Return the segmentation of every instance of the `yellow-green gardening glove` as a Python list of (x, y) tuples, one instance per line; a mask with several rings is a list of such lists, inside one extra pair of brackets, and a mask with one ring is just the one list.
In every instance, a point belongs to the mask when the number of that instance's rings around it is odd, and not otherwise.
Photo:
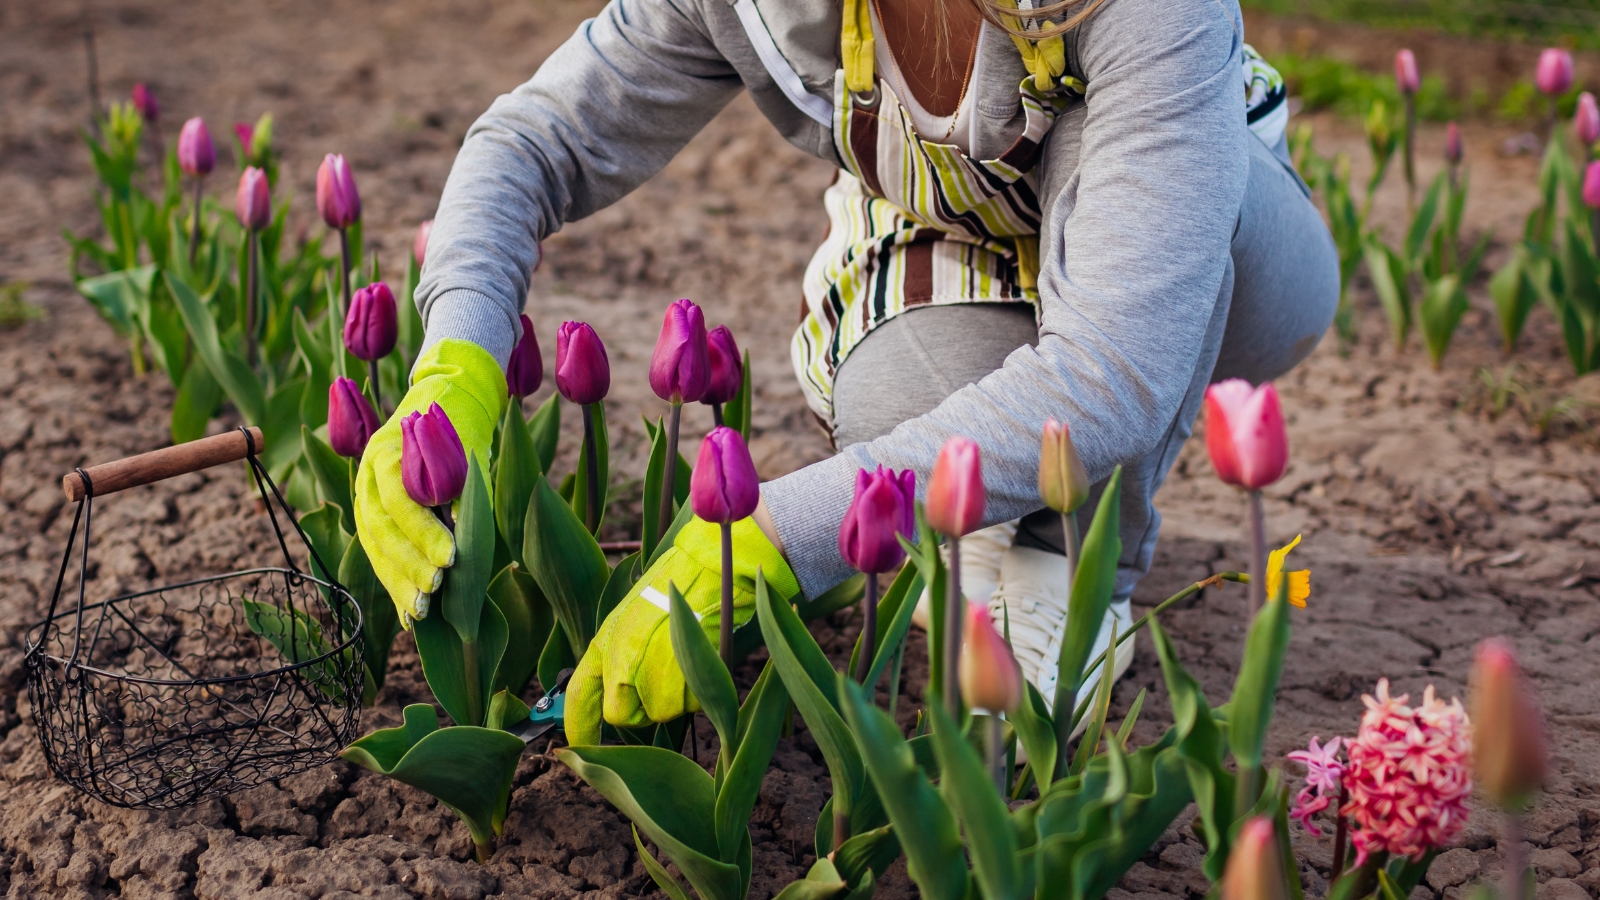
[(487, 351), (468, 341), (445, 338), (424, 352), (413, 369), (412, 386), (393, 415), (372, 437), (364, 450), (355, 483), (354, 508), (358, 536), (379, 580), (389, 592), (405, 628), (428, 614), (430, 595), (439, 588), (444, 570), (455, 562), (454, 536), (430, 511), (411, 499), (401, 481), (402, 420), (413, 412), (425, 411), (436, 402), (449, 418), (466, 450), (475, 455), (487, 478), (493, 433), (507, 398), (507, 386), (503, 370)]
[[(695, 517), (682, 528), (675, 539), (602, 624), (568, 684), (564, 725), (569, 745), (600, 744), (602, 719), (615, 726), (637, 727), (667, 721), (700, 709), (697, 700), (690, 694), (672, 648), (668, 623), (669, 585), (676, 586), (715, 646), (718, 639), (721, 613), (721, 543), (719, 526)], [(759, 568), (774, 598), (786, 601), (798, 594), (798, 582), (786, 562), (751, 517), (732, 524), (735, 627), (744, 625), (754, 613), (756, 577)]]

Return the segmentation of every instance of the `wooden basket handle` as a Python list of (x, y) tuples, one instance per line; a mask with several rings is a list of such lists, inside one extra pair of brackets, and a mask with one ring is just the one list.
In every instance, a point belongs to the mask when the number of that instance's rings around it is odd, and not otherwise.
[(65, 495), (69, 502), (79, 502), (92, 491), (97, 497), (243, 459), (252, 453), (258, 456), (264, 451), (264, 439), (259, 427), (250, 427), (248, 443), (244, 431), (236, 430), (122, 459), (81, 470), (91, 483), (86, 485), (78, 470), (65, 475), (62, 482)]

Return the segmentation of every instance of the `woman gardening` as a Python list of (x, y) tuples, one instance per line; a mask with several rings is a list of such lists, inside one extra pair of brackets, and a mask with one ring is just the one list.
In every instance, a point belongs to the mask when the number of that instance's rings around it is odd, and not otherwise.
[[(405, 494), (399, 464), (403, 413), (439, 403), (485, 466), (541, 238), (618, 200), (655, 173), (742, 89), (789, 142), (841, 169), (822, 199), (831, 227), (803, 277), (806, 312), (789, 350), (812, 409), (829, 428), (839, 454), (763, 485), (756, 514), (733, 525), (737, 621), (750, 618), (758, 566), (776, 594), (816, 596), (851, 575), (836, 539), (860, 468), (912, 469), (922, 489), (947, 438), (964, 434), (979, 445), (987, 488), (982, 531), (960, 542), (967, 598), (1006, 620), (1022, 671), (1049, 698), (1069, 597), (1062, 518), (1041, 504), (1037, 479), (1044, 422), (1065, 421), (1091, 480), (1123, 466), (1119, 579), (1097, 652), (1130, 624), (1128, 598), (1151, 563), (1160, 519), (1151, 501), (1191, 429), (1208, 383), (1224, 379), (1273, 380), (1308, 355), (1332, 319), (1340, 282), (1333, 243), (1286, 153), (1283, 81), (1245, 44), (1237, 0), (1071, 0), (1040, 7), (982, 0), (612, 0), (523, 85), (499, 99), (470, 129), (441, 198), (417, 295), (427, 337), (400, 410), (372, 439), (361, 462), (356, 501), (358, 531), (404, 620), (422, 617), (455, 552), (451, 532)], [(690, 702), (666, 629), (669, 581), (716, 633), (721, 581), (718, 525), (693, 520), (604, 622), (569, 687), (566, 724), (571, 744), (598, 743), (601, 721), (633, 727), (677, 718)], [(1117, 651), (1116, 674), (1132, 660), (1131, 641)]]

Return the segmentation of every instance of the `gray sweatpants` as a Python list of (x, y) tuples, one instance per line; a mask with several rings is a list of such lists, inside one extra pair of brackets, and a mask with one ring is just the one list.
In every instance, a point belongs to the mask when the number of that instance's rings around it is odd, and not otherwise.
[[(1152, 500), (1193, 427), (1207, 384), (1227, 378), (1244, 378), (1256, 384), (1282, 376), (1312, 351), (1331, 322), (1338, 299), (1338, 260), (1332, 240), (1302, 181), (1278, 153), (1253, 139), (1247, 189), (1231, 246), (1231, 264), (1222, 284), (1216, 314), (1225, 316), (1225, 327), (1212, 329), (1195, 378), (1163, 441), (1123, 473), (1121, 509), (1122, 555), (1116, 599), (1127, 598), (1151, 564), (1161, 519)], [(835, 443), (840, 447), (876, 438), (933, 409), (949, 395), (997, 370), (1015, 348), (1039, 341), (1033, 308), (1026, 304), (971, 304), (915, 308), (879, 326), (854, 349), (835, 374)], [(1016, 543), (1060, 553), (1064, 545), (1059, 515), (1043, 509), (1022, 518)], [(1080, 533), (1088, 528), (1103, 482), (1079, 513)]]

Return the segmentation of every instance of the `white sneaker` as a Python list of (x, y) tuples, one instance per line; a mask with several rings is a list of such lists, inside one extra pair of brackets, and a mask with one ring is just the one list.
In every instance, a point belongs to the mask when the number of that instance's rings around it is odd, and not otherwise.
[[(1058, 662), (1066, 624), (1069, 593), (1067, 562), (1065, 556), (1032, 548), (1011, 547), (1003, 559), (998, 587), (990, 599), (990, 612), (999, 628), (1008, 620), (1012, 649), (1022, 672), (1039, 691), (1048, 706), (1053, 705), (1058, 675)], [(1110, 644), (1113, 623), (1118, 635), (1125, 634), (1131, 624), (1131, 604), (1125, 600), (1111, 604), (1088, 657), (1091, 662)], [(1113, 679), (1120, 679), (1134, 658), (1134, 640), (1120, 643), (1115, 653)], [(1087, 674), (1079, 699), (1097, 689), (1104, 667), (1098, 666)], [(1080, 734), (1087, 725), (1087, 716), (1073, 734)]]
[[(1013, 520), (981, 529), (965, 536), (960, 541), (962, 587), (964, 596), (972, 603), (988, 603), (998, 586), (1003, 558), (1011, 546), (1018, 527), (1017, 521)], [(929, 592), (925, 588), (912, 615), (912, 623), (926, 631), (931, 627)], [(949, 563), (949, 545), (944, 545), (939, 549), (945, 562)]]

